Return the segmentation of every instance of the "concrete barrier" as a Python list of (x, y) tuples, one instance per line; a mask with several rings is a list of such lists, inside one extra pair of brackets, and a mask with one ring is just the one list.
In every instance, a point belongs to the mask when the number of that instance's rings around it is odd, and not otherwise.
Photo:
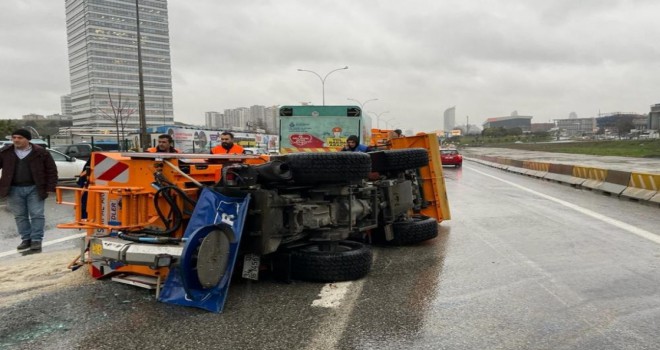
[(617, 195), (618, 196), (627, 188), (631, 177), (631, 172), (607, 169), (606, 171), (606, 175), (605, 179), (603, 183), (597, 190)]
[(621, 196), (641, 200), (648, 201), (660, 204), (660, 174), (653, 174), (636, 172), (632, 172), (629, 181), (628, 186), (621, 194)]
[(584, 187), (623, 197), (646, 201), (660, 205), (660, 174), (631, 172), (573, 165), (514, 160), (502, 157), (482, 156), (474, 157), (480, 159), (479, 163), (513, 172), (541, 178), (548, 180)]
[(525, 174), (526, 170), (526, 169), (523, 168), (523, 161), (511, 159), (507, 159), (507, 165), (509, 165), (507, 169), (507, 171), (508, 171), (521, 174)]
[(531, 161), (523, 161), (523, 168), (528, 169), (526, 173), (527, 175), (532, 176), (539, 178), (544, 178), (548, 172), (550, 164), (546, 163)]
[(581, 186), (591, 189), (597, 189), (601, 187), (605, 180), (607, 170), (603, 169), (596, 168), (583, 166), (573, 166), (573, 176), (576, 177), (586, 179), (581, 184)]
[(573, 165), (561, 164), (550, 164), (548, 172), (543, 179), (551, 180), (559, 182), (566, 183), (576, 186), (581, 185), (586, 179), (573, 176)]
[(495, 161), (498, 165), (497, 167), (501, 169), (505, 170), (509, 167), (508, 160), (508, 159), (500, 157), (496, 157), (496, 161)]

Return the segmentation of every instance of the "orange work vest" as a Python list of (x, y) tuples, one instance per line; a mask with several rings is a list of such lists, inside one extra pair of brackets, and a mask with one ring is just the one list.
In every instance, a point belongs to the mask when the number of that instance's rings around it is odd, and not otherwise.
[(243, 147), (237, 144), (233, 144), (233, 146), (228, 150), (227, 150), (220, 144), (216, 145), (211, 151), (212, 154), (241, 154), (245, 153)]

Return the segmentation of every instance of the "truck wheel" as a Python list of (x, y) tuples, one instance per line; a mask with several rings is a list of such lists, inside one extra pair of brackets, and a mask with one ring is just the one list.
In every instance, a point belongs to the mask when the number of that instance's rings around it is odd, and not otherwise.
[(404, 245), (417, 243), (437, 237), (438, 233), (438, 223), (435, 218), (419, 215), (421, 216), (415, 216), (405, 221), (394, 222), (392, 227), (393, 239), (386, 244), (397, 245)]
[(334, 251), (321, 251), (318, 244), (311, 244), (292, 251), (291, 256), (291, 272), (293, 278), (307, 281), (326, 282), (333, 282), (355, 280), (365, 276), (371, 269), (373, 255), (369, 247), (359, 242), (347, 241), (338, 242)]
[(398, 171), (410, 169), (414, 169), (428, 165), (429, 160), (427, 150), (420, 148), (415, 148), (413, 149), (409, 149), (389, 150), (383, 151), (385, 160), (384, 164), (386, 168), (380, 169), (373, 169), (379, 172), (394, 171)]
[(294, 182), (304, 184), (327, 182), (333, 183), (340, 182), (347, 182), (366, 179), (371, 171), (371, 160), (368, 154), (355, 152), (333, 152), (331, 153), (300, 153), (290, 154), (286, 156), (286, 160), (291, 170)]

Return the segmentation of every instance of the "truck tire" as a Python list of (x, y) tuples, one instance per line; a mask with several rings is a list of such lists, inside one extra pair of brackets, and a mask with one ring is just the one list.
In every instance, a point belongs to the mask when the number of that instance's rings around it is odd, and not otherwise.
[(414, 216), (408, 220), (404, 221), (394, 222), (392, 227), (393, 239), (386, 244), (395, 245), (404, 245), (413, 244), (428, 240), (437, 237), (438, 233), (438, 223), (435, 218), (419, 215), (421, 216)]
[(287, 155), (286, 160), (291, 170), (294, 182), (303, 184), (348, 182), (366, 179), (371, 171), (371, 160), (368, 154), (356, 152), (333, 152), (331, 153), (296, 153)]
[(395, 171), (400, 171), (410, 169), (414, 169), (428, 165), (429, 160), (427, 150), (420, 148), (415, 148), (411, 149), (388, 150), (383, 151), (385, 160), (383, 169), (373, 169), (378, 172)]
[(336, 251), (320, 251), (318, 244), (313, 244), (307, 245), (292, 251), (291, 256), (291, 273), (293, 278), (307, 281), (324, 282), (333, 282), (355, 280), (364, 277), (371, 269), (373, 255), (369, 247), (359, 242), (349, 241), (341, 241), (337, 243)]

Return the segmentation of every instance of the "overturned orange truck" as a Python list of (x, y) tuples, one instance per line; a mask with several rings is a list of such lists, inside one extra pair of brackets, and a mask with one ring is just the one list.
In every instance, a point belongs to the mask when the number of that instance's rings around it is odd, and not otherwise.
[[(432, 134), (390, 140), (386, 149), (366, 153), (337, 151), (339, 143), (351, 134), (370, 129), (363, 123), (360, 108), (353, 106), (304, 106), (302, 110), (292, 107), (282, 107), (280, 111), (281, 156), (175, 154), (161, 153), (93, 153), (87, 180), (83, 187), (58, 187), (57, 203), (73, 206), (75, 221), (58, 226), (64, 228), (86, 230), (86, 236), (82, 240), (79, 266), (86, 266), (93, 277), (109, 279), (155, 289), (160, 301), (221, 312), (225, 301), (231, 278), (236, 267), (243, 278), (258, 279), (260, 274), (272, 271), (286, 278), (327, 282), (359, 279), (369, 273), (373, 261), (369, 243), (402, 245), (413, 244), (434, 238), (438, 233), (438, 223), (450, 218), (436, 136)], [(328, 134), (314, 133), (314, 124), (323, 125)]]

